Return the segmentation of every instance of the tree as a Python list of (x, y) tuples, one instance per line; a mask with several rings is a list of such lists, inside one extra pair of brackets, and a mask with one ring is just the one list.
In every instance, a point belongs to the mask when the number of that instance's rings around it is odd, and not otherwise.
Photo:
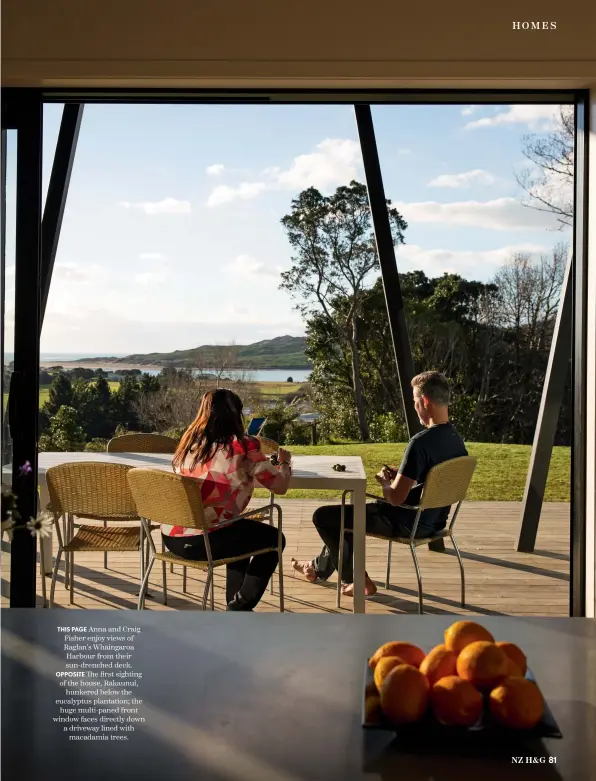
[(231, 369), (237, 368), (238, 364), (238, 349), (233, 341), (226, 345), (215, 345), (210, 351), (209, 358), (212, 362), (213, 366), (209, 368), (215, 373), (216, 381), (216, 388), (220, 388), (221, 382), (225, 374), (230, 372)]
[(83, 450), (85, 442), (85, 434), (82, 428), (77, 424), (77, 411), (72, 407), (64, 405), (57, 412), (53, 417), (50, 422), (49, 432), (41, 436), (39, 442), (39, 449), (42, 451), (58, 451), (62, 452)]
[[(371, 273), (379, 270), (379, 266), (366, 186), (353, 180), (349, 186), (340, 186), (332, 196), (324, 196), (314, 187), (305, 190), (292, 201), (291, 212), (281, 220), (292, 248), (295, 252), (290, 270), (282, 273), (281, 289), (285, 289), (298, 301), (297, 308), (306, 319), (316, 314), (324, 319), (330, 331), (334, 333), (342, 348), (346, 349), (350, 359), (351, 388), (361, 440), (369, 440), (369, 429), (367, 421), (360, 366), (358, 327), (364, 293), (371, 283)], [(404, 242), (403, 234), (408, 225), (388, 199), (387, 205), (393, 240), (396, 245)], [(338, 307), (338, 302), (347, 303), (346, 307)]]
[(555, 214), (562, 229), (573, 224), (574, 141), (574, 113), (573, 106), (560, 106), (560, 114), (555, 128), (551, 133), (530, 134), (523, 137), (522, 142), (523, 146), (522, 151), (531, 164), (515, 175), (518, 182), (528, 196), (521, 202), (530, 208)]
[(48, 401), (44, 404), (43, 411), (50, 417), (55, 415), (62, 406), (68, 406), (72, 405), (73, 395), (72, 383), (68, 377), (61, 373), (56, 375), (50, 387)]

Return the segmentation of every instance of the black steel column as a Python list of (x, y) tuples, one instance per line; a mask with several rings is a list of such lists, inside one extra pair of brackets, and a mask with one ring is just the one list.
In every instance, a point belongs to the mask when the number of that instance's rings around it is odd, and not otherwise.
[(552, 341), (537, 422), (529, 468), (526, 481), (521, 518), (521, 526), (516, 548), (518, 552), (533, 552), (535, 545), (557, 425), (568, 375), (572, 349), (573, 258), (571, 254), (567, 263)]
[(361, 147), (368, 193), (383, 283), (387, 309), (408, 433), (410, 437), (422, 429), (414, 407), (412, 391), (410, 383), (415, 374), (395, 256), (393, 241), (389, 219), (370, 106), (366, 105), (355, 105), (355, 113)]
[(576, 103), (575, 111), (574, 218), (573, 248), (574, 264), (573, 287), (573, 361), (572, 365), (573, 381), (573, 434), (571, 480), (571, 510), (570, 615), (574, 617), (586, 616), (586, 472), (587, 467), (586, 450), (586, 439), (590, 434), (586, 431), (587, 405), (587, 296), (589, 167), (589, 93), (585, 90)]
[(40, 333), (43, 323), (62, 223), (84, 107), (83, 104), (65, 104), (54, 157), (42, 221), (42, 246), (40, 312)]
[[(39, 354), (40, 316), (39, 305), (41, 237), (42, 167), (42, 103), (37, 93), (26, 93), (19, 97), (14, 109), (17, 120), (17, 156), (15, 269), (15, 321), (14, 372), (11, 384), (11, 403), (10, 418), (13, 440), (13, 489), (18, 497), (18, 510), (22, 520), (37, 516), (37, 443), (39, 400)], [(15, 532), (11, 548), (10, 607), (36, 607), (36, 540), (27, 529), (20, 529)], [(28, 473), (23, 475), (20, 468), (28, 462), (30, 466)]]
[[(6, 174), (7, 152), (7, 129), (2, 126), (1, 136), (0, 164), (1, 168), (0, 197), (0, 310), (0, 356), (2, 364), (2, 374), (0, 380), (0, 391), (4, 400), (4, 344), (5, 322), (5, 249), (6, 223)], [(0, 435), (3, 439), (5, 434), (4, 423), (4, 402), (0, 408)], [(0, 457), (0, 466), (4, 466), (4, 459)], [(0, 455), (4, 455), (3, 445), (0, 449)]]

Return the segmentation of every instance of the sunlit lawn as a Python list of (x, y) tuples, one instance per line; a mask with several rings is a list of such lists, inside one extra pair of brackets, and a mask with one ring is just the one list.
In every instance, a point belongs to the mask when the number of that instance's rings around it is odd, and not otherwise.
[[(467, 443), (469, 454), (478, 457), (478, 464), (468, 495), (468, 500), (485, 501), (522, 501), (531, 450), (531, 446)], [(368, 491), (377, 494), (379, 487), (373, 477), (383, 464), (398, 465), (406, 445), (402, 444), (371, 444), (296, 446), (290, 447), (291, 453), (310, 455), (334, 455), (341, 464), (341, 456), (358, 455), (362, 457), (368, 479)], [(569, 501), (570, 463), (570, 447), (557, 447), (553, 450), (545, 497), (545, 502)], [(338, 498), (338, 493), (329, 491), (294, 490), (287, 493), (287, 498)], [(267, 496), (266, 492), (260, 491), (254, 494), (261, 497)]]

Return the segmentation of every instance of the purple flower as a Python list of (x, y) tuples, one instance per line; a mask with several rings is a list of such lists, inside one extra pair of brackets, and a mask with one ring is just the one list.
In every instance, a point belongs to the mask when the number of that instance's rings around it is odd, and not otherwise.
[(27, 475), (31, 474), (33, 470), (29, 461), (27, 461), (20, 467), (19, 471), (20, 477), (24, 477)]

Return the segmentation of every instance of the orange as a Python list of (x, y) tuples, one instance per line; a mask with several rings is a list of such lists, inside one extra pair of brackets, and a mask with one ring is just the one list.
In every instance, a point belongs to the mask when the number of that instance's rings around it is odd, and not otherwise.
[(419, 668), (427, 677), (431, 686), (437, 681), (446, 676), (452, 676), (456, 674), (456, 655), (442, 644), (437, 646), (430, 651), (422, 662)]
[(426, 712), (429, 700), (429, 684), (426, 676), (413, 666), (407, 665), (398, 665), (391, 670), (385, 678), (380, 692), (381, 706), (383, 712), (394, 724), (404, 724), (418, 721)]
[(513, 677), (524, 678), (524, 675), (521, 670), (515, 662), (509, 657), (507, 657), (508, 671), (508, 676)]
[(522, 676), (525, 676), (527, 668), (527, 660), (525, 655), (521, 648), (513, 643), (505, 641), (500, 641), (495, 644), (502, 649), (504, 652), (515, 664), (520, 671)]
[(493, 643), (484, 641), (477, 641), (466, 646), (457, 657), (456, 669), (459, 676), (464, 679), (469, 681), (481, 689), (490, 689), (497, 685), (501, 680), (507, 676), (509, 669), (509, 663), (508, 658), (502, 650)]
[(380, 692), (384, 679), (393, 668), (398, 665), (406, 665), (405, 661), (399, 657), (395, 656), (388, 657), (382, 657), (377, 663), (374, 670), (374, 680), (377, 690)]
[(376, 721), (374, 720), (378, 719), (381, 713), (380, 706), (380, 697), (377, 692), (377, 695), (367, 696), (365, 700), (365, 718), (367, 722)]
[(444, 636), (446, 647), (457, 655), (470, 643), (480, 641), (486, 641), (494, 643), (494, 639), (490, 632), (478, 623), (471, 621), (462, 620), (454, 623), (445, 631)]
[(483, 697), (475, 686), (468, 681), (462, 679), (455, 675), (451, 675), (440, 679), (431, 689), (431, 702), (434, 714), (439, 722), (446, 725), (471, 726), (475, 724), (480, 716), (483, 706)]
[(403, 659), (406, 663), (418, 668), (425, 656), (424, 651), (418, 647), (410, 643), (403, 641), (392, 641), (381, 645), (369, 660), (369, 665), (373, 671), (377, 663), (381, 658), (389, 656), (397, 656)]
[(540, 691), (536, 684), (524, 678), (518, 678), (508, 677), (498, 686), (490, 692), (489, 705), (491, 713), (498, 722), (506, 726), (518, 729), (529, 729), (537, 725), (542, 717), (544, 709), (544, 702)]

